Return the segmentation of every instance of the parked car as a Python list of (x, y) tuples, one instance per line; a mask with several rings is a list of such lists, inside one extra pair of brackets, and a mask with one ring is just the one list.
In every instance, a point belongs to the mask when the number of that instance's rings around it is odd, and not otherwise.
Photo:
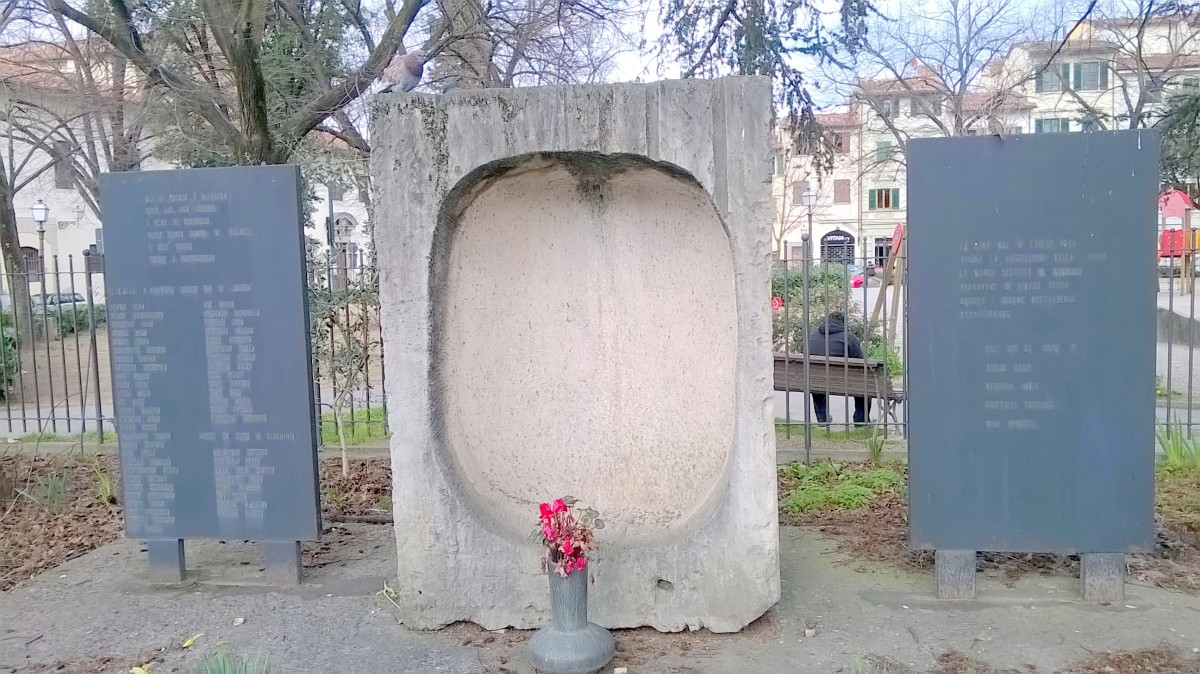
[(40, 305), (44, 305), (47, 313), (57, 313), (60, 307), (65, 310), (69, 310), (73, 308), (87, 308), (87, 303), (84, 297), (78, 293), (53, 293), (46, 295), (36, 294), (31, 296), (30, 300), (32, 307), (35, 312), (41, 312)]
[(874, 264), (869, 263), (865, 266), (855, 263), (847, 266), (850, 277), (851, 288), (861, 288), (867, 278), (875, 276), (875, 269)]

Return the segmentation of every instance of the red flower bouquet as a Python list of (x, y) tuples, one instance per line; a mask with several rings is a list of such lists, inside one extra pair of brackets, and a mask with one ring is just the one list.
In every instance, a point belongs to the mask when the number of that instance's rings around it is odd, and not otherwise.
[(540, 503), (539, 529), (534, 532), (534, 538), (539, 538), (547, 550), (542, 561), (543, 571), (552, 569), (564, 578), (573, 571), (585, 569), (587, 562), (586, 555), (595, 549), (594, 530), (603, 529), (603, 523), (594, 509), (578, 507), (578, 501), (570, 497), (564, 497), (549, 503)]

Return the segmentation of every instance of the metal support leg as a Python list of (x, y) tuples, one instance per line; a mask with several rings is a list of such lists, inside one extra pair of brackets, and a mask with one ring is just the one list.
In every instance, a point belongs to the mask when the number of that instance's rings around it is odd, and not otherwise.
[(1081, 555), (1081, 565), (1082, 599), (1087, 602), (1100, 603), (1118, 603), (1124, 601), (1124, 585), (1126, 573), (1126, 557), (1124, 553), (1086, 553)]
[(936, 550), (935, 557), (936, 597), (940, 600), (973, 600), (976, 595), (976, 550)]
[(302, 567), (301, 541), (263, 541), (263, 548), (265, 567), (268, 582), (275, 585), (299, 585), (301, 581)]
[(180, 539), (152, 539), (147, 542), (150, 582), (156, 584), (177, 584), (183, 582), (185, 575), (185, 558), (184, 541)]

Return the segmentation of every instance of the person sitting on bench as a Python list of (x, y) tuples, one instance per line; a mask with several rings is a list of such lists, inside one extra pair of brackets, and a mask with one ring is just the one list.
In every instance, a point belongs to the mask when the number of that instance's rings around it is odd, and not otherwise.
[[(846, 328), (844, 315), (838, 310), (830, 313), (826, 319), (807, 340), (807, 354), (814, 356), (864, 358), (860, 340)], [(811, 392), (816, 416), (819, 423), (826, 424), (830, 422), (828, 410), (828, 397), (826, 393)], [(861, 396), (854, 396), (855, 407), (853, 420), (855, 424), (865, 423), (870, 416), (871, 399)], [(820, 367), (818, 364), (810, 367)]]

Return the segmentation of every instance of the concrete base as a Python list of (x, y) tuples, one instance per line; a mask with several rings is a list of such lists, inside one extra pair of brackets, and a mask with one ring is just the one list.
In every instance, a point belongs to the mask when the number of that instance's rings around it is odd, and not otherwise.
[(1082, 599), (1087, 602), (1100, 603), (1119, 603), (1124, 601), (1124, 585), (1127, 568), (1125, 553), (1087, 553), (1081, 555), (1080, 575), (1082, 587)]
[(268, 582), (274, 585), (300, 585), (302, 577), (302, 558), (301, 543), (297, 541), (268, 541), (262, 543), (266, 575)]
[(976, 593), (976, 550), (936, 550), (935, 557), (936, 595), (939, 600), (951, 600), (958, 601), (975, 599)]
[(147, 541), (150, 582), (156, 584), (175, 584), (183, 582), (185, 575), (185, 556), (184, 541), (180, 539), (159, 539)]

